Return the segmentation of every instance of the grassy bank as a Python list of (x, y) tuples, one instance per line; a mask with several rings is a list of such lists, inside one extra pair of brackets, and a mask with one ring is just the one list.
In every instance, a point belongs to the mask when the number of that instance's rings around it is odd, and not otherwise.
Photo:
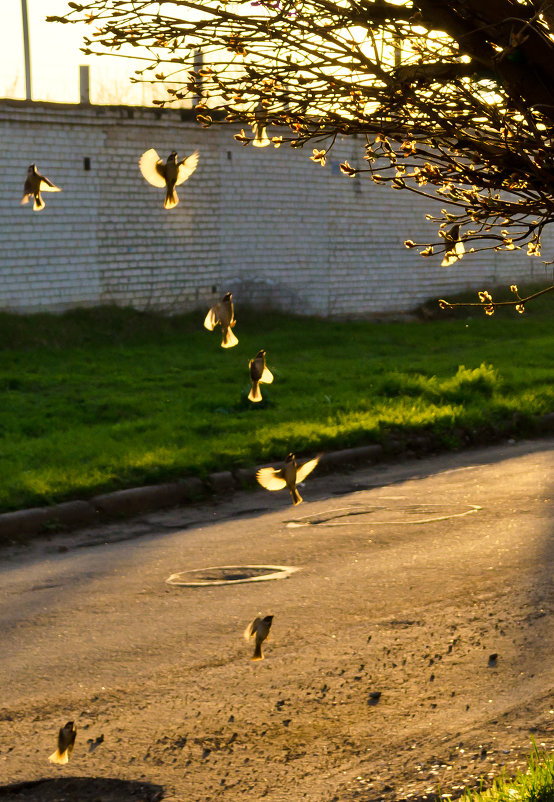
[[(552, 302), (548, 296), (521, 315), (436, 320), (426, 323), (333, 322), (237, 309), (239, 346), (229, 350), (220, 349), (219, 329), (211, 333), (202, 328), (204, 312), (171, 318), (111, 308), (76, 311), (62, 315), (0, 316), (0, 510), (49, 503), (102, 491), (283, 458), (290, 449), (300, 454), (373, 442), (389, 444), (430, 430), (438, 446), (455, 448), (468, 442), (485, 443), (500, 432), (532, 432), (534, 417), (554, 410)], [(262, 386), (264, 404), (254, 405), (247, 401), (249, 360), (263, 347), (276, 382)]]
[(520, 772), (511, 780), (502, 778), (495, 781), (490, 789), (479, 792), (467, 792), (462, 798), (462, 802), (554, 802), (554, 756), (538, 752), (535, 746), (529, 761), (528, 770), (524, 772)]

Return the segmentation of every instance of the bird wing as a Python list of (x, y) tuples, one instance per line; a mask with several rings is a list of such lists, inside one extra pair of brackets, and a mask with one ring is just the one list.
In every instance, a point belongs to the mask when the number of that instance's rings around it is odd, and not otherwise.
[(197, 150), (188, 157), (184, 159), (179, 163), (176, 184), (179, 185), (188, 179), (195, 170), (197, 166), (199, 158), (199, 154)]
[(319, 454), (318, 456), (313, 459), (308, 461), (299, 467), (297, 469), (296, 479), (297, 483), (302, 482), (313, 470), (317, 465), (321, 457)]
[(57, 192), (62, 190), (49, 180), (49, 179), (44, 176), (40, 176), (39, 191), (44, 192)]
[(208, 312), (204, 321), (204, 327), (213, 332), (213, 330), (219, 321), (217, 313), (217, 306), (213, 306)]
[(265, 365), (262, 375), (260, 379), (260, 382), (265, 383), (272, 383), (274, 379), (274, 377), (270, 370)]
[(249, 623), (244, 631), (243, 635), (246, 641), (253, 637), (256, 631), (261, 619), (257, 616), (253, 621)]
[(283, 476), (283, 472), (281, 469), (277, 470), (271, 467), (259, 469), (256, 475), (257, 480), (261, 486), (268, 490), (274, 491), (282, 489), (286, 487), (286, 482)]
[(139, 168), (143, 176), (147, 182), (154, 186), (162, 188), (166, 188), (165, 171), (165, 167), (163, 163), (155, 149), (151, 148), (142, 154), (139, 160)]

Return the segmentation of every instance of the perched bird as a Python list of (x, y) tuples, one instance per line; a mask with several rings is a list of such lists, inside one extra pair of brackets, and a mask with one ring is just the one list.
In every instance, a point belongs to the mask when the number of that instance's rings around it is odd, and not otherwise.
[(230, 348), (238, 344), (238, 340), (232, 330), (236, 323), (232, 298), (232, 294), (228, 291), (220, 302), (211, 307), (204, 321), (204, 327), (211, 331), (220, 323), (222, 334), (221, 348)]
[(249, 367), (252, 386), (247, 399), (253, 402), (258, 402), (262, 401), (262, 397), (259, 385), (262, 383), (272, 383), (274, 378), (272, 373), (267, 367), (265, 363), (265, 350), (261, 349), (253, 359), (249, 361)]
[(252, 146), (261, 148), (271, 145), (271, 142), (267, 135), (267, 114), (261, 101), (256, 108), (254, 113), (255, 119), (252, 125), (252, 130), (254, 135), (254, 139), (252, 142)]
[(35, 164), (31, 164), (28, 168), (26, 179), (24, 184), (23, 195), (21, 202), (22, 205), (27, 204), (34, 197), (33, 211), (41, 210), (46, 206), (41, 196), (41, 192), (58, 192), (62, 190), (55, 185), (47, 178), (39, 173)]
[(139, 162), (139, 167), (143, 176), (151, 185), (162, 188), (166, 188), (166, 195), (163, 208), (169, 209), (173, 208), (180, 202), (174, 187), (181, 184), (191, 176), (197, 166), (199, 155), (197, 151), (181, 161), (177, 161), (177, 152), (173, 151), (169, 155), (165, 164), (163, 163), (155, 149), (151, 148), (141, 155)]
[(244, 632), (244, 639), (249, 640), (255, 636), (255, 648), (252, 660), (263, 660), (262, 645), (263, 641), (267, 639), (272, 623), (274, 616), (272, 615), (268, 615), (263, 618), (258, 616), (248, 625)]
[(73, 721), (69, 721), (59, 730), (58, 739), (58, 745), (56, 751), (48, 757), (50, 761), (57, 764), (64, 764), (68, 763), (70, 755), (73, 749), (76, 737), (76, 727)]
[(321, 457), (320, 455), (298, 467), (293, 453), (289, 453), (285, 461), (283, 468), (277, 469), (270, 467), (258, 469), (256, 476), (257, 480), (266, 490), (274, 491), (282, 489), (286, 487), (289, 489), (294, 505), (301, 503), (303, 500), (298, 491), (296, 485), (305, 479), (317, 465)]
[(446, 248), (441, 265), (446, 267), (450, 266), (462, 258), (465, 253), (465, 247), (463, 241), (459, 239), (460, 229), (460, 224), (455, 224), (447, 231), (441, 230), (437, 233), (445, 239)]

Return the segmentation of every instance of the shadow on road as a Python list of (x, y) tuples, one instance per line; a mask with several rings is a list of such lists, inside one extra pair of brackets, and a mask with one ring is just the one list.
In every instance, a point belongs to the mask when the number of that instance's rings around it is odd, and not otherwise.
[(0, 799), (4, 802), (49, 802), (60, 802), (60, 800), (79, 800), (79, 802), (112, 802), (157, 802), (163, 798), (164, 790), (161, 786), (146, 782), (128, 781), (111, 778), (83, 777), (62, 777), (44, 779), (36, 781), (21, 782), (0, 786)]

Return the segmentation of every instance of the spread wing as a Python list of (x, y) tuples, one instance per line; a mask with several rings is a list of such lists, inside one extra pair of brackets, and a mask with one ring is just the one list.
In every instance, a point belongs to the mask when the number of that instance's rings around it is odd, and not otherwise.
[(319, 454), (317, 457), (313, 459), (308, 461), (299, 467), (297, 469), (296, 480), (297, 484), (301, 482), (311, 473), (318, 463), (321, 457)]
[(197, 150), (179, 163), (176, 185), (180, 185), (189, 178), (196, 168), (199, 160), (199, 154)]
[(248, 625), (244, 631), (243, 635), (246, 641), (253, 637), (259, 624), (261, 619), (257, 616), (252, 622), (248, 624)]
[(446, 267), (450, 266), (459, 260), (464, 256), (465, 252), (465, 247), (463, 242), (459, 240), (455, 244), (454, 248), (446, 252), (440, 266)]
[(159, 156), (155, 149), (151, 148), (141, 155), (139, 162), (139, 168), (143, 176), (147, 182), (154, 186), (162, 188), (166, 188), (165, 173), (165, 166)]
[(62, 190), (49, 180), (49, 179), (44, 176), (40, 176), (39, 191), (44, 192), (57, 192)]
[(260, 379), (260, 382), (265, 383), (272, 383), (274, 379), (274, 377), (270, 370), (265, 365), (262, 375)]
[(283, 472), (281, 469), (277, 470), (271, 467), (259, 469), (256, 475), (256, 478), (260, 485), (266, 489), (272, 491), (280, 490), (286, 487), (286, 482), (283, 476)]
[(204, 321), (204, 327), (211, 331), (213, 330), (219, 321), (217, 313), (217, 306), (213, 306), (208, 312)]

